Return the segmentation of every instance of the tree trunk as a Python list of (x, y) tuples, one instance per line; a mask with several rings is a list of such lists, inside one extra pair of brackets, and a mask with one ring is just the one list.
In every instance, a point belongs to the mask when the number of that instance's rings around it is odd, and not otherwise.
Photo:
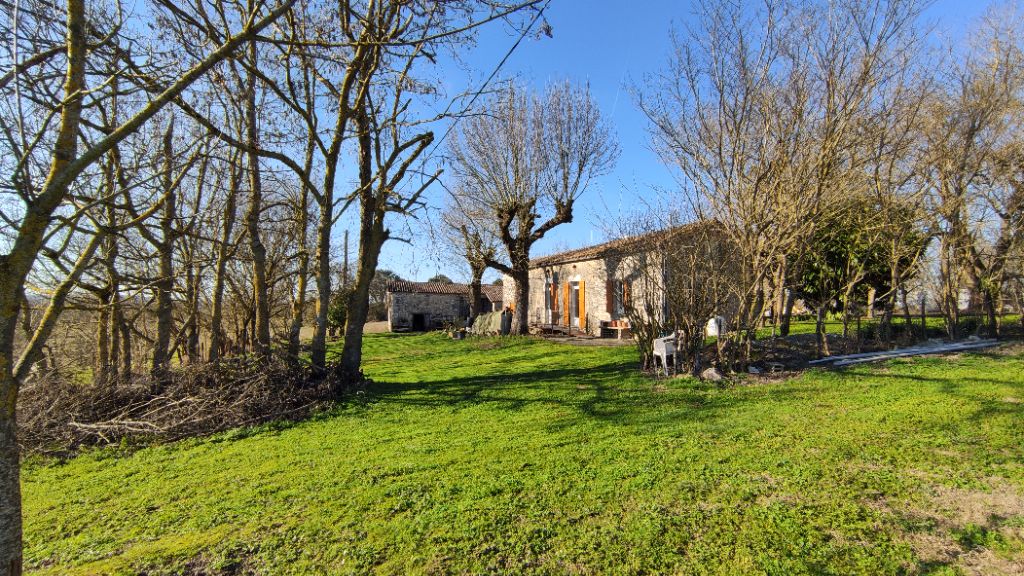
[[(102, 262), (106, 277), (105, 287), (97, 294), (100, 306), (96, 330), (96, 353), (93, 382), (98, 385), (104, 385), (116, 378), (119, 340), (118, 336), (116, 307), (118, 296), (118, 275), (116, 269), (116, 262), (118, 254), (118, 235), (111, 234), (103, 240), (103, 253)], [(117, 216), (113, 191), (117, 189), (119, 168), (115, 169), (118, 154), (111, 154), (113, 160), (103, 171), (105, 184), (108, 188), (109, 197), (104, 203), (104, 213), (107, 226), (113, 227), (117, 226)], [(116, 95), (111, 104), (116, 119)], [(117, 90), (116, 80), (113, 89)]]
[(223, 317), (223, 302), (226, 268), (230, 252), (230, 242), (236, 214), (236, 208), (237, 197), (240, 185), (240, 172), (232, 164), (229, 187), (223, 213), (223, 223), (219, 241), (212, 296), (211, 315), (209, 361), (215, 363), (219, 361), (224, 344)]
[(154, 377), (158, 377), (167, 370), (169, 360), (168, 356), (172, 330), (174, 321), (173, 316), (173, 300), (172, 296), (174, 280), (173, 273), (173, 265), (170, 252), (166, 250), (160, 254), (160, 277), (155, 284), (158, 292), (156, 313), (157, 331), (152, 358), (151, 371)]
[(816, 308), (816, 325), (817, 347), (818, 357), (824, 357), (830, 355), (825, 325), (825, 317), (827, 305), (823, 303)]
[(297, 360), (300, 352), (300, 337), (301, 331), (304, 321), (304, 314), (306, 303), (306, 295), (308, 279), (308, 255), (304, 252), (300, 257), (298, 276), (297, 280), (296, 293), (292, 303), (291, 315), (292, 315), (288, 336), (288, 348), (287, 353), (289, 358), (293, 360)]
[(780, 259), (780, 264), (775, 276), (775, 297), (773, 300), (773, 335), (777, 333), (784, 336), (781, 332), (782, 319), (784, 315), (784, 311), (787, 305), (787, 295), (789, 291), (785, 288), (786, 282), (786, 272), (787, 258), (783, 255)]
[(994, 293), (995, 291), (991, 289), (983, 289), (983, 300), (988, 322), (988, 332), (990, 338), (999, 338), (1000, 334), (998, 319), (996, 311), (997, 306), (996, 302), (1000, 299)]
[(912, 338), (913, 332), (913, 327), (912, 316), (907, 297), (907, 291), (902, 289), (899, 291), (901, 298), (901, 302), (905, 325), (908, 333)]
[(116, 382), (120, 380), (121, 376), (121, 349), (123, 345), (120, 332), (120, 325), (123, 321), (123, 315), (119, 301), (118, 288), (116, 284), (111, 291), (113, 295), (111, 303), (111, 309), (109, 329), (110, 331), (110, 352), (108, 368), (108, 376), (111, 381)]
[(894, 314), (895, 300), (896, 296), (894, 292), (890, 292), (884, 301), (883, 315), (880, 321), (878, 330), (880, 339), (886, 346), (890, 346), (893, 340), (892, 336), (893, 332), (892, 327), (892, 323)]
[[(322, 371), (326, 368), (326, 344), (328, 325), (328, 312), (330, 307), (331, 291), (331, 279), (330, 254), (331, 240), (330, 236), (333, 219), (333, 195), (331, 188), (325, 187), (319, 200), (320, 214), (320, 220), (317, 233), (317, 251), (316, 256), (317, 274), (316, 279), (317, 293), (315, 326), (311, 346), (311, 363), (315, 370)], [(329, 165), (327, 169), (333, 188), (333, 170)]]
[(511, 331), (511, 335), (524, 335), (528, 334), (529, 287), (529, 272), (528, 268), (518, 267), (513, 267), (511, 275), (514, 285), (514, 306)]
[[(256, 94), (256, 76), (248, 72), (246, 90), (246, 143), (249, 148), (247, 154), (250, 190), (249, 203), (245, 217), (250, 250), (252, 258), (253, 282), (253, 298), (255, 314), (253, 336), (254, 352), (261, 357), (266, 357), (270, 352), (271, 343), (270, 328), (270, 310), (268, 296), (266, 249), (261, 239), (260, 222), (263, 207), (262, 198), (262, 186), (258, 150), (259, 143), (257, 125)], [(249, 46), (250, 65), (257, 66), (257, 55), (254, 41)]]
[[(119, 276), (116, 266), (116, 262), (118, 254), (118, 236), (111, 234), (106, 239), (104, 261), (107, 277), (109, 316), (109, 326), (108, 324), (110, 348), (107, 366), (107, 375), (109, 380), (117, 381), (120, 376), (122, 339), (120, 333), (120, 327), (124, 320), (122, 306), (120, 301)], [(108, 205), (109, 223), (114, 225), (113, 208), (112, 203)]]
[(795, 302), (793, 291), (788, 289), (784, 289), (784, 293), (785, 302), (780, 322), (779, 331), (780, 336), (785, 337), (789, 336), (792, 312)]
[(122, 359), (121, 378), (130, 378), (133, 373), (133, 341), (130, 326), (122, 317), (122, 320), (117, 327), (121, 331)]
[(172, 169), (174, 164), (173, 151), (173, 135), (174, 123), (172, 118), (164, 135), (163, 147), (164, 161), (164, 189), (166, 193), (161, 221), (161, 240), (157, 247), (159, 254), (159, 277), (155, 284), (157, 291), (157, 333), (152, 357), (151, 372), (154, 377), (161, 377), (169, 367), (169, 348), (174, 321), (173, 314), (173, 300), (174, 278), (173, 255), (176, 230), (176, 193), (174, 189)]
[(186, 337), (185, 344), (185, 352), (189, 364), (196, 364), (201, 362), (199, 350), (199, 329), (198, 325), (199, 303), (199, 288), (202, 278), (196, 269), (190, 249), (190, 260), (186, 269), (186, 295), (188, 303), (188, 317), (184, 328)]
[(472, 266), (472, 276), (470, 284), (469, 303), (469, 316), (468, 325), (471, 327), (477, 316), (481, 313), (480, 304), (482, 293), (482, 278), (485, 268), (477, 266)]
[(358, 150), (359, 173), (360, 223), (359, 255), (355, 283), (348, 300), (345, 333), (340, 369), (342, 381), (346, 383), (362, 381), (361, 364), (362, 340), (364, 327), (368, 314), (370, 285), (375, 274), (381, 247), (388, 237), (388, 233), (384, 228), (385, 210), (381, 199), (377, 199), (373, 185), (372, 150), (373, 140), (366, 112), (362, 112), (356, 119), (359, 145)]
[(928, 337), (927, 314), (927, 305), (926, 296), (922, 293), (920, 300), (920, 311), (921, 333), (921, 339), (925, 341)]
[(10, 366), (4, 366), (0, 384), (0, 397), (3, 404), (0, 408), (0, 574), (7, 576), (19, 576), (22, 572), (22, 532), (19, 447), (16, 436), (15, 401), (16, 383), (10, 373)]
[(340, 368), (343, 381), (349, 383), (362, 380), (361, 369), (362, 336), (369, 309), (369, 296), (370, 286), (376, 271), (378, 256), (386, 236), (382, 223), (373, 224), (366, 238), (361, 235), (356, 277), (352, 292), (349, 294), (343, 347)]
[(96, 385), (106, 385), (110, 378), (109, 369), (111, 362), (110, 357), (111, 309), (111, 297), (109, 289), (102, 291), (99, 296), (100, 309), (98, 315), (96, 330), (96, 345), (95, 364), (92, 382)]
[(843, 330), (842, 334), (844, 339), (849, 338), (850, 301), (852, 289), (852, 285), (848, 285), (842, 296), (842, 303), (843, 309), (842, 322)]
[(959, 284), (955, 262), (951, 253), (955, 251), (948, 238), (943, 235), (940, 255), (941, 307), (945, 322), (948, 337), (952, 340), (956, 340), (958, 336), (959, 306)]
[[(291, 321), (288, 334), (288, 357), (293, 360), (298, 360), (300, 348), (300, 334), (304, 319), (309, 269), (309, 256), (307, 230), (309, 223), (309, 209), (308, 202), (310, 191), (308, 186), (303, 185), (298, 210), (298, 222), (300, 247), (298, 256), (299, 260), (298, 264), (296, 292), (292, 302)], [(306, 146), (304, 168), (308, 177), (312, 169), (313, 151), (313, 141), (311, 138)]]

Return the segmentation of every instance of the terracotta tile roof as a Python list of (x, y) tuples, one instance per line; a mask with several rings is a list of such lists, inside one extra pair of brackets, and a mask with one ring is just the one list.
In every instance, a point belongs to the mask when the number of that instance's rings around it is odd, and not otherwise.
[(503, 288), (501, 285), (491, 284), (486, 285), (482, 285), (481, 290), (484, 296), (493, 303), (503, 301)]
[(567, 251), (537, 258), (530, 261), (530, 268), (542, 267), (584, 261), (635, 252), (652, 243), (668, 235), (683, 234), (694, 231), (707, 224), (707, 221), (698, 221), (672, 228), (639, 235), (621, 238), (593, 246)]
[[(471, 288), (467, 284), (431, 282), (389, 281), (386, 287), (387, 292), (395, 293), (396, 292), (468, 296)], [(487, 284), (481, 286), (482, 294), (493, 302), (502, 300), (502, 286)]]

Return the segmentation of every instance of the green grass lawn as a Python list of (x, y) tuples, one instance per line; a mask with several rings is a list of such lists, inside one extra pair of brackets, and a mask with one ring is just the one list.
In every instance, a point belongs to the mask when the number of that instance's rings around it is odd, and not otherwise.
[(26, 558), (30, 574), (175, 574), (188, 570), (227, 574), (466, 573), (903, 574), (1020, 573), (1024, 566), (1024, 355), (982, 355), (904, 360), (842, 372), (811, 372), (790, 381), (713, 387), (686, 379), (652, 381), (637, 374), (632, 349), (575, 347), (525, 339), (452, 341), (435, 335), (371, 335), (366, 338), (366, 374), (376, 381), (367, 393), (318, 418), (298, 424), (270, 426), (134, 451), (96, 450), (64, 463), (33, 461), (24, 467)]

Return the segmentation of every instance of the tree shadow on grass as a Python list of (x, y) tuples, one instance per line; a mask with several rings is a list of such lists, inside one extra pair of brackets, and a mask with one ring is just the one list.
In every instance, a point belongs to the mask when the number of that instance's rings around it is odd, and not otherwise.
[[(547, 426), (552, 432), (570, 428), (587, 419), (605, 423), (650, 429), (678, 428), (681, 423), (722, 419), (732, 409), (751, 401), (738, 395), (719, 394), (691, 380), (663, 381), (668, 383), (656, 387), (637, 373), (634, 362), (620, 361), (585, 367), (539, 369), (523, 373), (508, 372), (474, 376), (452, 376), (444, 379), (418, 382), (374, 382), (359, 403), (367, 410), (388, 405), (434, 409), (468, 409), (478, 407), (513, 413), (544, 406), (559, 408), (571, 417), (554, 418)], [(773, 399), (806, 393), (798, 388), (781, 388), (773, 392)]]
[[(859, 368), (842, 370), (840, 373), (848, 377), (862, 378), (866, 380), (878, 380), (893, 379), (937, 386), (936, 391), (942, 394), (976, 403), (980, 408), (972, 414), (971, 418), (977, 419), (1003, 415), (1024, 415), (1024, 377), (1017, 379), (1000, 379), (987, 377), (969, 376), (958, 378), (952, 377), (924, 376), (916, 374), (890, 373), (875, 369)], [(1016, 396), (1012, 398), (999, 398), (989, 395), (972, 392), (971, 384), (1003, 386), (1011, 389)]]

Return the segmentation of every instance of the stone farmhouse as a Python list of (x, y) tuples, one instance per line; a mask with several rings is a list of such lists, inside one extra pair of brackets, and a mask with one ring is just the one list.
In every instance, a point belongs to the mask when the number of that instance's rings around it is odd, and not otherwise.
[[(442, 328), (445, 323), (468, 320), (470, 313), (470, 286), (466, 284), (429, 282), (390, 281), (386, 287), (386, 301), (389, 331), (424, 331)], [(502, 310), (502, 286), (488, 284), (481, 287), (481, 298), (478, 309), (482, 313)]]
[[(627, 309), (648, 310), (653, 309), (660, 313), (664, 310), (664, 298), (660, 289), (665, 272), (660, 248), (666, 242), (704, 236), (708, 223), (698, 222), (661, 231), (619, 239), (593, 246), (531, 259), (529, 277), (529, 322), (540, 329), (609, 337), (622, 337), (628, 333), (629, 323)], [(511, 276), (503, 275), (504, 302), (514, 303), (514, 284)]]

